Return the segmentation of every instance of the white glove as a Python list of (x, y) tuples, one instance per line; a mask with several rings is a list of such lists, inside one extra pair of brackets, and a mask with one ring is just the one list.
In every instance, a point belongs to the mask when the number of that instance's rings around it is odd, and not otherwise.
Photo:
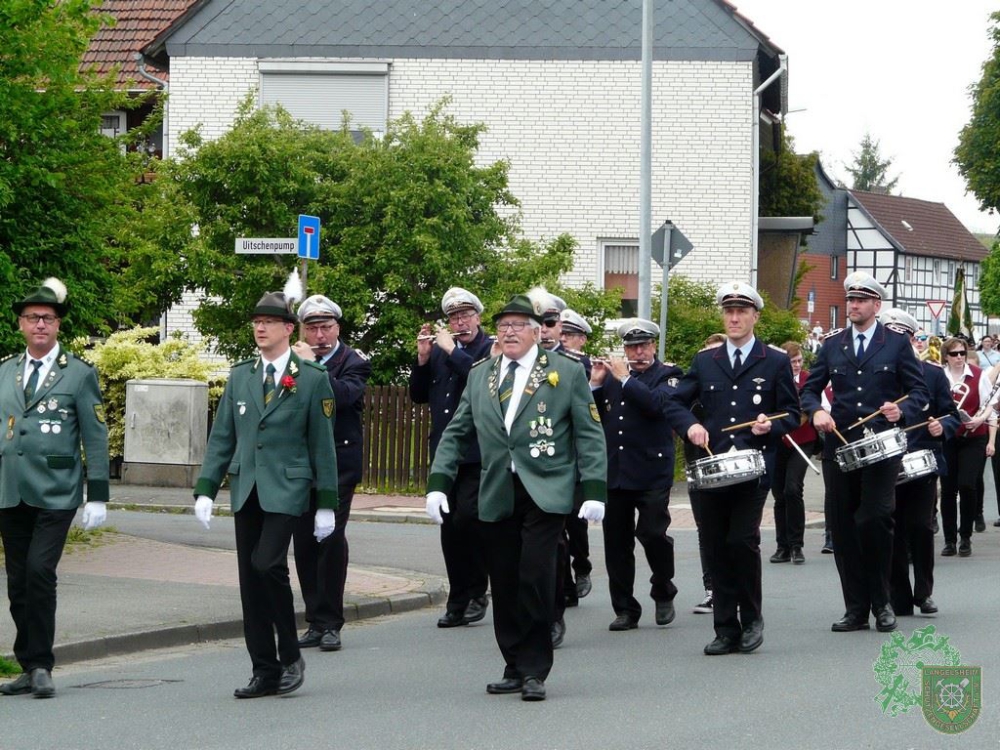
[(578, 517), (589, 522), (600, 522), (604, 519), (605, 507), (604, 503), (598, 501), (588, 500), (582, 504)]
[(318, 543), (321, 542), (333, 533), (335, 529), (335, 512), (331, 509), (317, 509), (314, 524), (314, 535)]
[(99, 527), (105, 523), (107, 514), (105, 502), (95, 502), (87, 502), (84, 506), (81, 519), (84, 529), (88, 531)]
[(209, 528), (212, 515), (213, 501), (210, 497), (202, 495), (197, 497), (195, 505), (195, 515), (198, 521), (200, 521), (207, 531)]
[(438, 491), (430, 491), (426, 497), (425, 513), (437, 524), (443, 524), (442, 513), (450, 513), (450, 510), (446, 493)]

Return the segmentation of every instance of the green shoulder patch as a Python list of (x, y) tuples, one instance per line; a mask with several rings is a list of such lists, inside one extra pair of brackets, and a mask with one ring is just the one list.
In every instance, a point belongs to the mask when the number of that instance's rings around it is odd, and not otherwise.
[(103, 404), (94, 404), (94, 409), (95, 415), (98, 421), (103, 424), (106, 423), (105, 409)]
[(334, 413), (335, 409), (335, 399), (331, 398), (326, 399), (322, 399), (322, 407), (324, 415), (328, 419), (332, 417)]
[(592, 418), (595, 422), (601, 422), (600, 417), (598, 409), (595, 403), (590, 403), (590, 411)]

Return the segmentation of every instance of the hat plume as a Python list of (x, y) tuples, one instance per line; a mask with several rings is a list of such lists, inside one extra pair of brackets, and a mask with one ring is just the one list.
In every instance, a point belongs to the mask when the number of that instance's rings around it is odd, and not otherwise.
[(293, 305), (302, 299), (303, 295), (303, 289), (297, 268), (295, 268), (289, 276), (284, 287), (283, 292), (289, 305)]
[(64, 303), (67, 296), (67, 288), (60, 280), (54, 277), (49, 277), (41, 285), (50, 289), (55, 295), (56, 299), (60, 304)]

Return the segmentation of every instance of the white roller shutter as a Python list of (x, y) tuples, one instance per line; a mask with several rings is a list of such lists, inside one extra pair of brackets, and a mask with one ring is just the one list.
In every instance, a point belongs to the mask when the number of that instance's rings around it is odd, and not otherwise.
[(388, 97), (388, 63), (353, 64), (266, 62), (260, 64), (260, 100), (262, 105), (280, 104), (296, 118), (330, 129), (340, 129), (344, 110), (349, 113), (351, 131), (366, 128), (383, 133), (386, 128)]

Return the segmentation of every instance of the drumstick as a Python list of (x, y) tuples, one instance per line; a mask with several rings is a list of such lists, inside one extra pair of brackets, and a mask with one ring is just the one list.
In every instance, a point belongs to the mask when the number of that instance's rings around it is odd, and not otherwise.
[[(881, 410), (877, 410), (871, 414), (859, 420), (847, 428), (847, 432), (863, 424), (881, 414)], [(892, 403), (897, 405), (909, 398), (909, 394), (907, 394), (893, 402)]]
[(707, 443), (703, 446), (709, 455), (710, 456), (714, 456), (714, 454), (710, 448), (708, 442), (705, 442)]
[(939, 418), (936, 417), (914, 425), (904, 428), (902, 432), (907, 432), (927, 425), (931, 421), (935, 420), (939, 421), (954, 416), (951, 414), (947, 414)]
[[(727, 432), (743, 428), (750, 427), (757, 424), (757, 420), (755, 420), (733, 425), (722, 429), (721, 432)], [(768, 416), (765, 415), (767, 420), (774, 420), (786, 417), (790, 414), (786, 412)]]
[(790, 436), (786, 435), (786, 438), (788, 442), (800, 455), (806, 462), (809, 467), (818, 475), (821, 474), (820, 469), (816, 467), (810, 459), (796, 442)]
[(832, 432), (841, 440), (844, 445), (848, 445), (848, 442), (836, 428), (835, 426), (833, 429), (832, 427)]

